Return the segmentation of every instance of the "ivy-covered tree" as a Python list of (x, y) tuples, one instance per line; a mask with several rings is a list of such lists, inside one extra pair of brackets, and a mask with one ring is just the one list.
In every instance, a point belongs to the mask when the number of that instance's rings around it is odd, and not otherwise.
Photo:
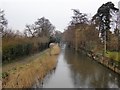
[(5, 17), (4, 10), (1, 10), (0, 8), (0, 35), (1, 33), (3, 37), (4, 37), (6, 33), (5, 34), (5, 30), (8, 24), (8, 22)]

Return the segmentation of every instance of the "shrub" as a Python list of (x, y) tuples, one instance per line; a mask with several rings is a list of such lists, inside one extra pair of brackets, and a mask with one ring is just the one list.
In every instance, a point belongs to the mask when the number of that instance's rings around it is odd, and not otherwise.
[(9, 74), (6, 72), (2, 72), (2, 78), (5, 79)]

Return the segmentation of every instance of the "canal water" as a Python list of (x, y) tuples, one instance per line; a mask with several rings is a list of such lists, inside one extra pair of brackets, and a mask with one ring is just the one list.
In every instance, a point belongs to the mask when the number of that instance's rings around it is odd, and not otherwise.
[(75, 51), (63, 48), (62, 48), (61, 52), (58, 58), (58, 61), (56, 69), (47, 75), (42, 83), (38, 84), (36, 84), (36, 89), (37, 87), (48, 88), (120, 88), (120, 75), (117, 74), (105, 67), (88, 57), (84, 54), (79, 52), (80, 53), (75, 52)]

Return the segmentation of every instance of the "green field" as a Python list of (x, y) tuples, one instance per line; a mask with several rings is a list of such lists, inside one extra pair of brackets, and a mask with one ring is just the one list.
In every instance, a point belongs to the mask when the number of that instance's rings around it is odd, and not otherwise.
[(118, 61), (120, 61), (120, 52), (113, 52), (107, 51), (107, 54), (106, 52), (105, 56), (110, 58), (111, 59)]

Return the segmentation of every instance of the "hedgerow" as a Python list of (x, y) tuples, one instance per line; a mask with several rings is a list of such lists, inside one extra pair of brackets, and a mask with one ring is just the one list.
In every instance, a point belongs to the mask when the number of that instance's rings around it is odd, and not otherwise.
[(22, 38), (8, 39), (3, 39), (2, 52), (2, 59), (3, 63), (8, 62), (12, 61), (10, 60), (15, 60), (16, 58), (26, 56), (31, 54), (37, 52), (44, 50), (44, 49), (48, 48), (48, 42), (49, 42), (48, 38), (44, 38), (46, 37), (42, 38)]

